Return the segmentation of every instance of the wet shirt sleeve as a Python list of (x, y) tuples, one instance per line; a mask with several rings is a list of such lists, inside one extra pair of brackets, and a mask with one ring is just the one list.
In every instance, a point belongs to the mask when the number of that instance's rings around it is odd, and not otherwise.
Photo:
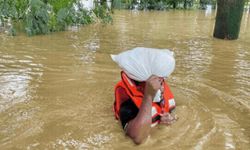
[(134, 104), (132, 100), (128, 100), (124, 102), (121, 104), (120, 113), (119, 111), (120, 119), (121, 123), (123, 128), (125, 129), (127, 123), (131, 120), (135, 118), (138, 112), (138, 109), (135, 104)]

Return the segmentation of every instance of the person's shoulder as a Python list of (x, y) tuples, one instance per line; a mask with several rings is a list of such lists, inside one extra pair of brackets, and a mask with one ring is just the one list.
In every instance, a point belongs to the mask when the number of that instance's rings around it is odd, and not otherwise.
[(119, 111), (120, 120), (124, 129), (125, 129), (126, 124), (131, 120), (135, 118), (139, 110), (132, 100), (130, 99), (126, 101), (121, 104), (120, 113)]
[(120, 113), (121, 115), (121, 113), (130, 114), (136, 112), (137, 113), (138, 112), (138, 108), (137, 107), (131, 99), (130, 99), (128, 100), (127, 100), (121, 104)]

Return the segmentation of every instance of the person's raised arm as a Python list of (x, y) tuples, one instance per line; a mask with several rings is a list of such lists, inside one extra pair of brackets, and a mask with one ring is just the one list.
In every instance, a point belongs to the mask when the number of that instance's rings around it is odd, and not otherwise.
[(148, 136), (150, 132), (151, 128), (152, 119), (151, 115), (152, 107), (152, 101), (155, 95), (157, 90), (161, 88), (161, 84), (163, 81), (163, 79), (156, 76), (151, 76), (146, 82), (146, 84), (144, 92), (144, 97), (141, 106), (137, 115), (133, 120), (129, 121), (129, 122), (126, 128), (126, 134), (137, 144), (141, 144)]

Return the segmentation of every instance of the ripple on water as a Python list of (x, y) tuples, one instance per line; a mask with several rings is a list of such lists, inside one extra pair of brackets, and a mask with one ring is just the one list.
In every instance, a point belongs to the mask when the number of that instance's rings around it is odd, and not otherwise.
[[(185, 127), (190, 126), (192, 127), (186, 132), (190, 134), (180, 135), (186, 137), (190, 143), (195, 143), (191, 149), (207, 149), (206, 147), (213, 149), (249, 149), (249, 142), (247, 142), (249, 139), (247, 132), (243, 131), (239, 123), (238, 124), (240, 117), (241, 119), (239, 110), (245, 111), (249, 110), (248, 105), (241, 105), (245, 103), (226, 93), (203, 83), (198, 83), (193, 80), (184, 81), (186, 82), (191, 82), (194, 84), (190, 84), (188, 89), (184, 88), (186, 87), (179, 88), (179, 94), (183, 94), (183, 97), (177, 99), (177, 106), (179, 101), (182, 105), (186, 105), (193, 111), (185, 111), (189, 114), (183, 114), (179, 111), (180, 118), (184, 117), (189, 117), (188, 122), (182, 123)], [(183, 85), (182, 81), (178, 78), (174, 78), (177, 87), (179, 85)], [(245, 123), (241, 124), (246, 128), (249, 121), (242, 118)], [(181, 139), (177, 139), (177, 141), (181, 141), (185, 143), (185, 140)], [(197, 91), (192, 93), (192, 90)], [(208, 97), (210, 100), (208, 101)]]
[[(0, 141), (1, 149), (137, 149), (175, 149), (179, 150), (190, 149), (240, 149), (244, 150), (250, 149), (249, 138), (249, 92), (249, 40), (242, 38), (234, 42), (224, 42), (212, 38), (210, 32), (213, 28), (214, 20), (210, 18), (206, 19), (204, 11), (176, 11), (162, 12), (139, 12), (122, 11), (114, 14), (114, 24), (103, 27), (98, 25), (87, 26), (76, 32), (61, 32), (46, 36), (39, 36), (28, 38), (22, 36), (12, 37), (0, 36), (1, 43), (0, 58)], [(176, 56), (176, 69), (173, 75), (169, 80), (174, 93), (177, 104), (176, 112), (179, 117), (177, 122), (168, 127), (160, 125), (153, 129), (147, 142), (140, 146), (135, 146), (131, 140), (125, 136), (120, 124), (114, 118), (112, 113), (113, 93), (113, 87), (119, 79), (119, 70), (109, 58), (109, 53), (117, 53), (136, 46), (160, 47), (174, 49)], [(235, 91), (231, 92), (234, 87), (238, 87)], [(39, 107), (33, 111), (33, 107)]]
[(0, 104), (0, 112), (4, 111), (14, 105), (21, 102), (27, 101), (31, 98), (29, 95), (29, 83), (31, 78), (30, 77), (28, 74), (22, 74), (16, 75), (6, 74), (8, 75), (2, 74), (0, 77), (1, 82), (0, 97), (1, 97)]
[[(54, 149), (76, 149), (80, 150), (85, 149), (103, 149), (107, 143), (111, 141), (112, 137), (112, 135), (106, 135), (99, 133), (101, 134), (95, 134), (85, 138), (72, 138), (72, 137), (71, 133), (67, 134), (62, 138), (60, 139), (56, 139), (55, 142), (51, 142), (48, 146)], [(34, 145), (32, 144), (28, 147), (32, 147)], [(38, 147), (38, 144), (37, 145)]]
[[(1, 69), (0, 72), (0, 86), (1, 84), (0, 93), (0, 112), (2, 112), (19, 103), (23, 102), (28, 101), (32, 98), (31, 94), (33, 90), (34, 87), (37, 87), (37, 85), (34, 85), (32, 81), (34, 80), (39, 81), (39, 79), (42, 75), (43, 71), (43, 65), (38, 63), (33, 62), (33, 57), (26, 55), (24, 57), (20, 56), (16, 56), (8, 54), (4, 54), (0, 56)], [(19, 58), (22, 57), (22, 59)]]

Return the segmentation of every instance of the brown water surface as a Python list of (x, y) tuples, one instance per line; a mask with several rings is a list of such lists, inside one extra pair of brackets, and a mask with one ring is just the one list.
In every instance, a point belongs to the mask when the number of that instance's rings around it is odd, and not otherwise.
[[(95, 24), (65, 32), (54, 33), (50, 35), (29, 37), (22, 35), (10, 37), (0, 33), (0, 149), (144, 149), (178, 149), (213, 150), (230, 149), (245, 150), (250, 149), (250, 35), (250, 16), (248, 12), (243, 15), (240, 39), (233, 41), (226, 41), (212, 38), (212, 34), (215, 18), (215, 13), (210, 14), (204, 11), (171, 11), (161, 12), (115, 11), (113, 25), (107, 25)], [(138, 46), (160, 48), (169, 48), (175, 52), (176, 60), (176, 69), (168, 80), (175, 97), (177, 105), (178, 122), (168, 127), (160, 125), (152, 129), (149, 139), (143, 145), (135, 146), (130, 139), (125, 136), (120, 125), (114, 118), (112, 110), (112, 105), (114, 98), (114, 86), (120, 78), (120, 69), (111, 60), (109, 55), (118, 53)]]

